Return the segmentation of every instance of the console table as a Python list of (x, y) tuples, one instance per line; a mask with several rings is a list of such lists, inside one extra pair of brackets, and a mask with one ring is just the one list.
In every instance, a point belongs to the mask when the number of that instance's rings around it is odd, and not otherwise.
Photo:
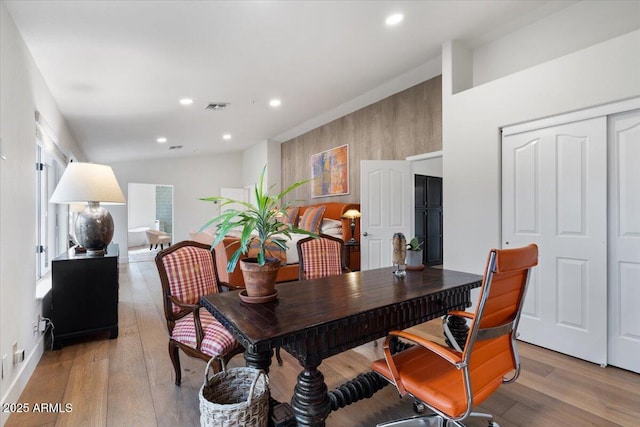
[(118, 293), (119, 289), (118, 274), (118, 261), (119, 249), (117, 244), (113, 244), (108, 247), (107, 252), (104, 256), (88, 256), (83, 253), (75, 253), (73, 249), (59, 256), (52, 261), (52, 284), (51, 317), (54, 327), (54, 348), (60, 348), (64, 341), (74, 337), (91, 334), (102, 331), (110, 331), (110, 339), (118, 337)]

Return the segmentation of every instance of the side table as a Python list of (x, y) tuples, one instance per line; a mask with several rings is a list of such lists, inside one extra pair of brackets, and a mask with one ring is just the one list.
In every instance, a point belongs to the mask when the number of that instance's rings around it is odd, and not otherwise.
[(347, 267), (352, 271), (360, 271), (360, 241), (345, 241), (346, 263)]

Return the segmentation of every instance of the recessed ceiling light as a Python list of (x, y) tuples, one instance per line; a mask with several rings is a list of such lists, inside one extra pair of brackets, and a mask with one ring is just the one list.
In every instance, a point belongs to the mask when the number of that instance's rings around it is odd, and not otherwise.
[(396, 13), (398, 14), (393, 14), (387, 17), (385, 21), (386, 25), (391, 26), (396, 25), (403, 21), (404, 16), (400, 13)]
[(279, 107), (281, 104), (281, 100), (279, 99), (272, 99), (269, 101), (269, 105), (272, 107)]
[(233, 135), (226, 133), (228, 134), (223, 134), (223, 136), (222, 136), (224, 140), (230, 140), (232, 136)]
[(158, 139), (157, 137), (157, 142), (160, 143), (165, 143), (167, 142), (167, 138), (165, 137), (159, 137)]
[(183, 98), (178, 102), (183, 105), (189, 105), (193, 104), (193, 99), (187, 98)]

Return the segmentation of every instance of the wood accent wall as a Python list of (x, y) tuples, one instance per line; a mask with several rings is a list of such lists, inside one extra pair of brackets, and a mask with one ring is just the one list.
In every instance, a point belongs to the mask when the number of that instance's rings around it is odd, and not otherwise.
[(282, 189), (295, 182), (311, 178), (311, 155), (349, 143), (349, 180), (350, 194), (312, 199), (310, 183), (291, 192), (288, 200), (300, 200), (306, 204), (328, 202), (360, 203), (360, 160), (402, 160), (409, 156), (442, 150), (442, 104), (441, 75), (400, 92), (283, 143), (281, 147), (282, 165)]

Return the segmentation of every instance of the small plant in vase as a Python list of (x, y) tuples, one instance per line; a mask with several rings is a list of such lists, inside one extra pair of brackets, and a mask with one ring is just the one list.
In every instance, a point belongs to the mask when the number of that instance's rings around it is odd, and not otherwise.
[(421, 269), (425, 267), (422, 263), (423, 252), (421, 247), (423, 243), (419, 241), (416, 237), (413, 237), (407, 245), (406, 259), (407, 269)]
[[(247, 298), (242, 299), (248, 302), (266, 302), (275, 298), (277, 294), (274, 287), (278, 271), (280, 267), (280, 260), (268, 257), (269, 245), (274, 245), (283, 250), (287, 250), (287, 242), (292, 239), (290, 233), (304, 234), (317, 237), (314, 233), (294, 227), (290, 224), (286, 224), (280, 221), (286, 214), (286, 209), (291, 207), (294, 203), (284, 203), (283, 197), (301, 185), (305, 184), (308, 180), (296, 182), (278, 194), (270, 195), (264, 188), (264, 179), (267, 168), (266, 164), (262, 171), (259, 181), (254, 188), (255, 204), (218, 196), (204, 198), (200, 200), (217, 203), (221, 202), (221, 210), (228, 205), (242, 205), (245, 210), (229, 209), (209, 221), (201, 227), (201, 231), (215, 224), (217, 234), (212, 244), (212, 248), (216, 247), (232, 230), (240, 229), (239, 247), (230, 258), (226, 269), (230, 272), (234, 270), (239, 260), (245, 283)], [(241, 254), (248, 254), (250, 249), (257, 250), (256, 257), (240, 260)]]

